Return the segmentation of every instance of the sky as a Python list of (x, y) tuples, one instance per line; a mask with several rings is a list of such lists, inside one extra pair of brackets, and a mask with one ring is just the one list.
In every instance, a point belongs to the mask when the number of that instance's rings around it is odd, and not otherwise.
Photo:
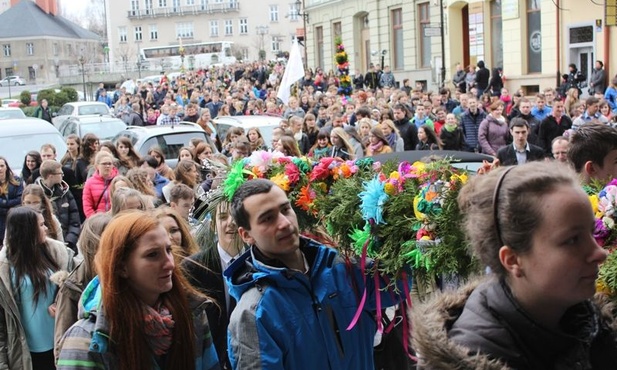
[(74, 15), (80, 15), (88, 5), (90, 1), (86, 0), (60, 0), (59, 3), (60, 3), (60, 7), (69, 14)]

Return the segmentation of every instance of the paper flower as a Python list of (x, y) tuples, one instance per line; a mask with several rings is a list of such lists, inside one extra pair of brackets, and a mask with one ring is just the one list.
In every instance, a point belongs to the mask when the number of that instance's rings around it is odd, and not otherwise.
[(273, 182), (283, 190), (287, 193), (290, 189), (290, 183), (289, 179), (284, 173), (280, 173), (269, 179)]
[(245, 175), (248, 174), (252, 174), (251, 172), (244, 170), (244, 161), (238, 161), (234, 163), (223, 184), (224, 193), (230, 202), (231, 201), (236, 191), (246, 180)]
[(383, 184), (378, 177), (374, 177), (372, 180), (364, 182), (364, 191), (359, 194), (361, 201), (360, 207), (363, 218), (367, 221), (372, 221), (376, 224), (381, 224), (385, 223), (383, 216), (383, 205), (388, 199), (388, 195), (385, 193)]
[(314, 211), (312, 208), (314, 200), (316, 196), (315, 192), (307, 185), (302, 187), (299, 192), (299, 195), (296, 201), (296, 205), (302, 209), (306, 211)]

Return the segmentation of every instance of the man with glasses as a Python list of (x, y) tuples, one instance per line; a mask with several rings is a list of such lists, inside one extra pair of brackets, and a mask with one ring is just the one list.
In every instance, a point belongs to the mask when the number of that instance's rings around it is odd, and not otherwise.
[(41, 176), (34, 182), (41, 187), (46, 196), (53, 205), (53, 211), (61, 225), (62, 230), (65, 243), (77, 253), (77, 242), (81, 228), (79, 209), (67, 183), (63, 179), (64, 175), (61, 164), (52, 159), (48, 159), (43, 161), (40, 167), (40, 172)]

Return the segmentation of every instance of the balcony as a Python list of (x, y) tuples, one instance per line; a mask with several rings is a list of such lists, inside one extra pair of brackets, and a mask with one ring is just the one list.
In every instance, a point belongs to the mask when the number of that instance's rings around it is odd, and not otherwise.
[(221, 3), (202, 5), (176, 6), (158, 7), (150, 9), (131, 10), (127, 11), (129, 19), (135, 19), (177, 16), (220, 13), (233, 12), (239, 12), (239, 1), (229, 1), (224, 3)]

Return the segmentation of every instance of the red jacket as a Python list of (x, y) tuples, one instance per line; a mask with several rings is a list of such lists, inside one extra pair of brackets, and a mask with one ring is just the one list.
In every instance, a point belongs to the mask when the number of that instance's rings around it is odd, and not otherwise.
[(118, 175), (118, 169), (113, 168), (111, 175), (107, 180), (101, 177), (98, 170), (85, 182), (82, 199), (83, 201), (83, 208), (86, 219), (96, 213), (106, 212), (111, 209), (111, 201), (109, 193), (109, 186), (114, 177)]

